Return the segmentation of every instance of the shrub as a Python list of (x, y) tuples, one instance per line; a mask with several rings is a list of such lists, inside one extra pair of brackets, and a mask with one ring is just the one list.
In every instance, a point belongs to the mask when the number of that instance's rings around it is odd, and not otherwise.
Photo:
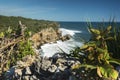
[(104, 30), (94, 29), (96, 28), (89, 27), (89, 30), (91, 34), (92, 35), (91, 40), (86, 43), (81, 47), (80, 47), (79, 51), (85, 54), (86, 55), (82, 56), (79, 55), (77, 51), (74, 51), (75, 52), (74, 55), (77, 52), (77, 54), (78, 58), (82, 57), (83, 61), (83, 63), (81, 64), (77, 64), (79, 65), (72, 66), (72, 69), (77, 69), (75, 68), (80, 69), (78, 68), (83, 67), (90, 68), (92, 72), (93, 69), (94, 71), (95, 69), (99, 77), (108, 78), (117, 79), (118, 75), (118, 73), (115, 69), (113, 64), (112, 66), (113, 62), (115, 64), (120, 64), (120, 60), (116, 59), (112, 57), (110, 52), (108, 50), (108, 46), (106, 42), (114, 39), (114, 38), (110, 36), (111, 29), (112, 27), (110, 26), (108, 27)]
[(32, 47), (32, 43), (29, 39), (29, 38), (31, 34), (31, 33), (27, 28), (27, 31), (25, 31), (24, 35), (17, 34), (13, 34), (18, 32), (15, 31), (17, 31), (17, 27), (16, 30), (14, 30), (9, 27), (6, 31), (2, 32), (0, 32), (0, 39), (1, 37), (0, 42), (0, 61), (1, 59), (0, 64), (0, 69), (3, 71), (0, 71), (0, 75), (6, 71), (11, 67), (15, 65), (18, 60), (20, 60), (27, 55), (34, 55), (34, 52)]
[(18, 56), (17, 54), (17, 59), (22, 59), (24, 56), (29, 55), (33, 55), (34, 53), (31, 42), (29, 41), (31, 40), (22, 40), (24, 41), (20, 41), (18, 44), (18, 54), (17, 52)]

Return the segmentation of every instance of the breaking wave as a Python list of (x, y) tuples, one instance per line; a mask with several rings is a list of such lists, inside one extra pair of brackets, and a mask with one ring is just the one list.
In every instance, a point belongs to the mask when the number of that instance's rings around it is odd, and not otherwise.
[[(75, 41), (74, 37), (73, 39), (72, 37), (71, 39), (66, 41), (62, 41), (60, 40), (55, 43), (49, 43), (42, 45), (40, 51), (40, 55), (41, 53), (43, 57), (51, 57), (57, 53), (63, 53), (70, 54), (70, 51), (74, 49), (75, 47), (79, 47), (84, 43)], [(62, 36), (66, 35), (67, 34), (71, 35), (72, 36), (73, 36), (77, 33), (82, 33), (82, 31), (72, 30), (67, 29), (63, 28), (60, 28), (60, 29), (62, 32)]]

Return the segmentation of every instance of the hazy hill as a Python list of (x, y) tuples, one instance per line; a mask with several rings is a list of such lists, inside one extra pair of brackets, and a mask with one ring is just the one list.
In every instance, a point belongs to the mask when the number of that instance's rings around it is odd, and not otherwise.
[(11, 16), (4, 16), (0, 15), (0, 31), (3, 31), (9, 27), (9, 26), (14, 29), (18, 27), (18, 23), (19, 21), (23, 22), (21, 23), (27, 26), (25, 27), (28, 27), (28, 29), (34, 32), (37, 32), (44, 28), (51, 27), (55, 28), (53, 29), (58, 29), (58, 23), (51, 21), (43, 20), (39, 20), (27, 18), (22, 17), (18, 16), (19, 17)]

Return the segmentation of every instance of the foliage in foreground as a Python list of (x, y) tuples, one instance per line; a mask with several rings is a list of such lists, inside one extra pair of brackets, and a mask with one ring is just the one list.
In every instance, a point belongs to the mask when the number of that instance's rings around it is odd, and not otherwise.
[(0, 74), (6, 71), (11, 67), (15, 65), (18, 60), (20, 60), (27, 55), (34, 55), (34, 52), (32, 47), (32, 43), (29, 39), (30, 35), (29, 36), (30, 32), (31, 31), (26, 30), (28, 31), (25, 30), (23, 35), (21, 35), (22, 32), (21, 31), (23, 31), (24, 30), (20, 30), (20, 32), (20, 34), (18, 34), (17, 31), (19, 30), (16, 30), (21, 28), (16, 28), (18, 29), (14, 30), (9, 27), (8, 30), (5, 31), (0, 33)]
[[(90, 68), (92, 70), (90, 71), (95, 70), (96, 70), (97, 73), (99, 77), (106, 78), (117, 79), (118, 75), (118, 73), (115, 69), (114, 65), (112, 64), (116, 64), (120, 65), (120, 60), (113, 58), (111, 53), (109, 52), (107, 43), (105, 43), (114, 39), (114, 38), (110, 36), (111, 32), (111, 28), (113, 27), (110, 26), (108, 27), (104, 30), (95, 29), (91, 27), (89, 27), (89, 30), (92, 35), (92, 36), (91, 40), (84, 44), (82, 47), (76, 49), (78, 50), (73, 52), (74, 57), (78, 57), (80, 60), (80, 57), (83, 61), (83, 64), (79, 64), (71, 67), (73, 68), (71, 69), (78, 69), (82, 67)], [(80, 52), (84, 54), (82, 57), (80, 54), (77, 53)]]
[(107, 41), (108, 50), (111, 52), (113, 57), (119, 59), (120, 59), (120, 53), (119, 55), (120, 49), (120, 27), (117, 27), (115, 24), (114, 22), (114, 28), (113, 26), (112, 33), (109, 35), (112, 36), (114, 39)]
[[(57, 30), (59, 26), (58, 23), (51, 21), (41, 20), (37, 20), (33, 19), (25, 18), (18, 16), (19, 17), (9, 16), (4, 16), (0, 15), (0, 75), (1, 77), (1, 73), (2, 73), (6, 71), (11, 67), (15, 65), (17, 61), (22, 59), (24, 56), (29, 55), (34, 55), (34, 52), (32, 47), (32, 43), (29, 39), (31, 35), (42, 30), (43, 29), (50, 28), (54, 28), (52, 29)], [(23, 23), (23, 24), (21, 23), (22, 21)], [(19, 21), (19, 25), (18, 23)], [(26, 25), (23, 25), (24, 24)]]

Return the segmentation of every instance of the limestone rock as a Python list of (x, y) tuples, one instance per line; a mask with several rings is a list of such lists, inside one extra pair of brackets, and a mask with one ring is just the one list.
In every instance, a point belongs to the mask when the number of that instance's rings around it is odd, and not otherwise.
[(52, 28), (46, 28), (48, 29), (43, 29), (43, 30), (39, 32), (34, 34), (31, 39), (34, 43), (34, 47), (37, 48), (38, 48), (43, 44), (47, 43), (56, 42), (58, 40), (62, 40), (63, 41), (68, 40), (72, 37), (69, 35), (62, 36), (62, 34), (60, 30), (55, 30)]
[(38, 80), (40, 79), (36, 79), (38, 78), (34, 75), (33, 74), (30, 78), (30, 80)]
[(27, 75), (32, 74), (30, 68), (31, 67), (27, 67), (26, 69), (25, 67), (25, 72), (26, 70), (25, 74)]
[(29, 80), (30, 76), (23, 76), (23, 80)]
[(65, 41), (70, 39), (72, 37), (68, 34), (62, 37), (61, 38), (62, 41)]
[(48, 69), (48, 71), (52, 73), (56, 71), (57, 67), (57, 66), (53, 64), (54, 65), (51, 65)]
[(67, 62), (67, 60), (63, 58), (58, 58), (56, 62), (56, 63), (60, 64), (58, 63), (63, 63), (63, 64)]
[(42, 64), (41, 69), (46, 71), (51, 65), (52, 62), (48, 60), (43, 59), (42, 63), (41, 66)]
[(15, 66), (23, 67), (27, 67), (31, 65), (34, 61), (35, 60), (35, 56), (28, 55), (26, 56), (22, 59), (23, 60), (17, 61), (17, 65)]
[[(38, 57), (40, 56), (36, 57), (36, 61), (35, 59), (34, 62), (30, 65), (25, 67), (21, 67), (16, 65), (15, 67), (10, 69), (6, 74), (5, 76), (6, 78), (5, 80), (9, 79), (10, 80), (68, 80), (72, 78), (70, 77), (72, 74), (70, 67), (70, 65), (74, 65), (79, 63), (81, 62), (69, 59), (58, 57), (54, 63), (54, 59), (53, 61), (54, 58), (48, 58)], [(27, 60), (25, 59), (24, 59), (25, 61)], [(24, 64), (25, 66), (25, 63)]]

